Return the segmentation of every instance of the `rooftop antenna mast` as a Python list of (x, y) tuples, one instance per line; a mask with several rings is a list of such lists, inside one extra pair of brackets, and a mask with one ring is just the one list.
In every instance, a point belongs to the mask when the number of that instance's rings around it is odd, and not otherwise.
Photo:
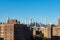
[(9, 21), (10, 19), (8, 15), (7, 19), (9, 23)]

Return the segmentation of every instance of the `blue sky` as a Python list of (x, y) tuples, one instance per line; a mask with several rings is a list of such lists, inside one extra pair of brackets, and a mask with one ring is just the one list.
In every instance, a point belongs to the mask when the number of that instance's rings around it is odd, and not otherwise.
[(7, 21), (7, 19), (8, 15), (11, 19), (17, 19), (23, 23), (24, 23), (26, 18), (27, 22), (31, 19), (29, 18), (32, 18), (34, 22), (35, 21), (43, 23), (45, 23), (45, 20), (47, 20), (47, 23), (51, 23), (53, 20), (53, 23), (57, 24), (57, 19), (60, 18), (60, 0), (0, 0), (0, 23), (2, 21), (3, 22)]

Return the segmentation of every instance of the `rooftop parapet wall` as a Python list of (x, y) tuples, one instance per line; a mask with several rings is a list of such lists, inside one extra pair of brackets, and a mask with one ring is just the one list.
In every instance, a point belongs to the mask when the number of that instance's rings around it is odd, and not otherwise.
[(8, 20), (8, 22), (6, 23), (11, 24), (20, 24), (20, 21), (14, 20)]

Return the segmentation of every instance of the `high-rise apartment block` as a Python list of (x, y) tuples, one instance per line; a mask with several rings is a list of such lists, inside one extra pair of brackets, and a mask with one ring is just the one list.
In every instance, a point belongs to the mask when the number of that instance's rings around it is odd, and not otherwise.
[(19, 21), (11, 19), (10, 21), (9, 19), (7, 23), (4, 23), (0, 24), (0, 40), (31, 40), (30, 37), (31, 33), (30, 32), (29, 27), (27, 27), (27, 25), (22, 24), (21, 25)]

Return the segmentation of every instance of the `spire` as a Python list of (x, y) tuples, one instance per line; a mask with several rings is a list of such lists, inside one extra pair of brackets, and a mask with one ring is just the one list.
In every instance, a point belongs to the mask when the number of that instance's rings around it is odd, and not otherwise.
[(8, 17), (7, 16), (8, 24), (10, 19), (9, 17)]

